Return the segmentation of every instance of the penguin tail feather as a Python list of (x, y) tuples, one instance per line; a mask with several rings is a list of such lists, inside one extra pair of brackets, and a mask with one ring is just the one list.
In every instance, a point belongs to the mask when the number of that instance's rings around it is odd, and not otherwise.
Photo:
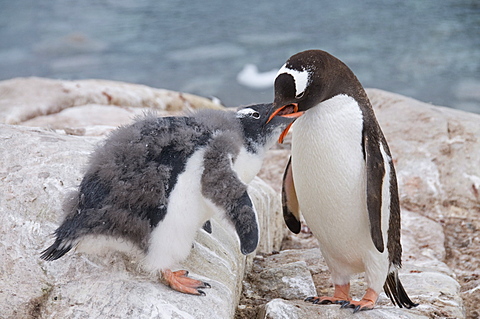
[(66, 244), (61, 240), (57, 238), (53, 244), (42, 252), (40, 258), (45, 259), (43, 260), (50, 261), (55, 260), (60, 258), (72, 249), (73, 245), (72, 242)]
[(395, 271), (388, 273), (386, 281), (383, 287), (386, 294), (390, 299), (394, 305), (396, 305), (401, 308), (405, 307), (405, 308), (409, 309), (418, 306), (418, 304), (413, 302), (409, 297), (404, 288), (398, 277), (398, 272), (396, 269)]

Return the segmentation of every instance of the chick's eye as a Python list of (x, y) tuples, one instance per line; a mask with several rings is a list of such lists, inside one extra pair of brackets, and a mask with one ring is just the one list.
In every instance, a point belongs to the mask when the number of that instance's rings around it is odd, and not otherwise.
[(260, 118), (260, 113), (258, 112), (253, 112), (252, 115), (253, 118), (258, 119)]
[(305, 91), (302, 92), (295, 96), (296, 99), (301, 99), (304, 95)]

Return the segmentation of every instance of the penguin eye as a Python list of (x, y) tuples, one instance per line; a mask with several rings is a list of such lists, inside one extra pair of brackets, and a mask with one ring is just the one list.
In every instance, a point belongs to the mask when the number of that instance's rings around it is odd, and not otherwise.
[(252, 115), (253, 118), (258, 119), (260, 118), (260, 113), (258, 112), (253, 112)]

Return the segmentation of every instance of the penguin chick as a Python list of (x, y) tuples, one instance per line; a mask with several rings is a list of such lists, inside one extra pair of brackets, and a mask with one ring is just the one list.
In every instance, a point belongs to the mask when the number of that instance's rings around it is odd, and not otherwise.
[(59, 259), (73, 248), (81, 244), (81, 248), (91, 250), (100, 244), (100, 239), (105, 239), (109, 242), (126, 243), (141, 250), (144, 254), (145, 268), (151, 271), (160, 271), (168, 285), (175, 290), (188, 294), (205, 295), (201, 288), (211, 287), (206, 283), (187, 277), (187, 272), (182, 270), (173, 272), (169, 269), (187, 257), (192, 246), (196, 232), (202, 225), (209, 226), (208, 221), (217, 210), (232, 223), (239, 237), (241, 252), (246, 255), (254, 251), (258, 245), (259, 233), (256, 212), (247, 191), (247, 185), (259, 171), (265, 152), (276, 142), (276, 137), (293, 119), (279, 118), (268, 122), (272, 105), (259, 104), (241, 108), (236, 112), (204, 110), (187, 117), (156, 117), (149, 115), (129, 125), (116, 129), (92, 155), (85, 175), (78, 189), (64, 204), (65, 218), (55, 232), (55, 242), (40, 255), (47, 261)]
[[(292, 136), (292, 153), (284, 175), (282, 196), (285, 222), (294, 233), (300, 232), (300, 210), (307, 224), (319, 242), (321, 251), (331, 272), (335, 290), (333, 297), (311, 297), (306, 300), (315, 303), (341, 303), (343, 307), (353, 307), (355, 312), (373, 308), (383, 287), (390, 300), (400, 307), (412, 308), (418, 305), (410, 300), (398, 277), (398, 270), (401, 266), (400, 211), (396, 175), (389, 148), (364, 89), (351, 70), (342, 62), (326, 52), (319, 50), (309, 50), (293, 55), (279, 71), (275, 81), (274, 111), (271, 117), (304, 115), (295, 121)], [(350, 276), (364, 271), (368, 289), (360, 302), (350, 299)]]

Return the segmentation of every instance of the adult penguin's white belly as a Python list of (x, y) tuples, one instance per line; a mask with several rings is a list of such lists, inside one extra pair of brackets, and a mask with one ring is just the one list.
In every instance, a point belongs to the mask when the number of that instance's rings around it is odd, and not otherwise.
[(347, 284), (350, 274), (364, 271), (365, 257), (369, 254), (380, 254), (373, 245), (370, 232), (366, 200), (366, 174), (364, 157), (362, 149), (362, 131), (363, 125), (362, 112), (353, 98), (341, 94), (310, 109), (294, 123), (292, 141), (292, 159), (293, 177), (301, 211), (308, 225), (320, 243), (320, 248), (336, 282), (343, 281)]

